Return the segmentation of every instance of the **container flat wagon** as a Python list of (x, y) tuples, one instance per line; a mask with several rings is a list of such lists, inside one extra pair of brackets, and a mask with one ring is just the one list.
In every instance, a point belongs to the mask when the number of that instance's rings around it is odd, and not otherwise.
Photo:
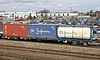
[(3, 33), (4, 37), (8, 38), (12, 38), (13, 36), (13, 38), (28, 39), (35, 39), (39, 38), (49, 40), (57, 40), (62, 41), (66, 43), (69, 41), (70, 41), (74, 44), (77, 44), (77, 42), (84, 43), (82, 44), (87, 44), (88, 42), (92, 42), (93, 38), (93, 28), (90, 26), (72, 26), (66, 25), (52, 24), (5, 24), (3, 25), (4, 29), (3, 28), (4, 35)]

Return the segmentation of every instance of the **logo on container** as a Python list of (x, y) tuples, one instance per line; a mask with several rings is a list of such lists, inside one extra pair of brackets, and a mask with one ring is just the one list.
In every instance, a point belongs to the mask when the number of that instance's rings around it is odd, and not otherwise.
[(60, 31), (59, 30), (59, 34), (72, 34), (77, 35), (77, 32), (72, 31), (72, 32)]
[(50, 31), (45, 31), (47, 30), (37, 28), (36, 30), (36, 34), (38, 34), (49, 33), (50, 35)]

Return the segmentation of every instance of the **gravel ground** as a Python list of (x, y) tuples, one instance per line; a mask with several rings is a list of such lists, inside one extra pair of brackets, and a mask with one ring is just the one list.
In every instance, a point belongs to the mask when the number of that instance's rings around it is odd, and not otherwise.
[[(8, 54), (13, 55), (11, 54), (17, 55), (22, 57), (25, 56), (23, 57), (28, 57), (28, 55), (31, 59), (31, 57), (35, 59), (33, 60), (97, 60), (95, 59), (84, 58), (76, 57), (66, 56), (58, 55), (46, 54), (42, 53), (30, 52), (22, 51), (14, 50), (0, 49), (0, 53), (3, 52), (3, 54)], [(0, 56), (0, 58), (7, 60), (22, 60), (24, 59), (20, 59), (12, 57), (13, 58), (10, 57)], [(26, 59), (24, 60), (28, 60), (30, 59)]]
[(9, 45), (18, 46), (31, 48), (35, 48), (48, 49), (52, 49), (50, 50), (54, 49), (53, 50), (65, 51), (74, 52), (87, 53), (92, 54), (96, 54), (100, 55), (100, 48), (99, 47), (97, 48), (81, 47), (79, 46), (73, 46), (65, 44), (60, 45), (62, 44), (50, 44), (46, 43), (32, 42), (26, 42), (24, 41), (20, 42), (22, 41), (18, 41), (4, 40), (0, 40), (0, 46), (1, 44), (4, 45)]

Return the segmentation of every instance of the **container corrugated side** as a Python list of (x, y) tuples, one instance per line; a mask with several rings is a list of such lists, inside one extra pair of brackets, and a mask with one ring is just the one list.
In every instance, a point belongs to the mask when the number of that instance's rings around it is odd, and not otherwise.
[(29, 25), (28, 27), (29, 37), (36, 38), (36, 37), (40, 38), (44, 38), (57, 39), (57, 27), (59, 26), (55, 25), (47, 25), (43, 24), (45, 25), (38, 24), (34, 25), (36, 24), (32, 25)]
[(27, 30), (28, 26), (27, 24), (4, 24), (3, 27), (4, 28), (3, 31), (5, 36), (28, 36), (28, 28)]

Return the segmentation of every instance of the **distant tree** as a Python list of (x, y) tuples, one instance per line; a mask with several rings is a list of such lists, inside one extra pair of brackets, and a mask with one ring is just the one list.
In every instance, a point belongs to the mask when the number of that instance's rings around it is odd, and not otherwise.
[(85, 14), (83, 12), (79, 12), (79, 16), (83, 16)]
[(79, 13), (79, 11), (72, 11), (72, 13)]
[(89, 13), (90, 17), (94, 17), (94, 14), (93, 10), (90, 10)]
[(93, 10), (90, 10), (90, 13), (93, 13)]
[(100, 11), (96, 11), (95, 14), (96, 12), (96, 16), (100, 18)]
[(29, 20), (33, 20), (32, 19), (31, 13), (30, 13), (27, 19)]
[(89, 12), (87, 12), (86, 15), (89, 16)]
[(0, 11), (1, 12), (7, 12), (5, 11)]
[(97, 10), (95, 13), (93, 10), (91, 10), (85, 14), (88, 15), (92, 17), (96, 17)]
[(47, 9), (42, 9), (44, 10), (40, 10), (39, 13), (49, 13), (51, 12)]

